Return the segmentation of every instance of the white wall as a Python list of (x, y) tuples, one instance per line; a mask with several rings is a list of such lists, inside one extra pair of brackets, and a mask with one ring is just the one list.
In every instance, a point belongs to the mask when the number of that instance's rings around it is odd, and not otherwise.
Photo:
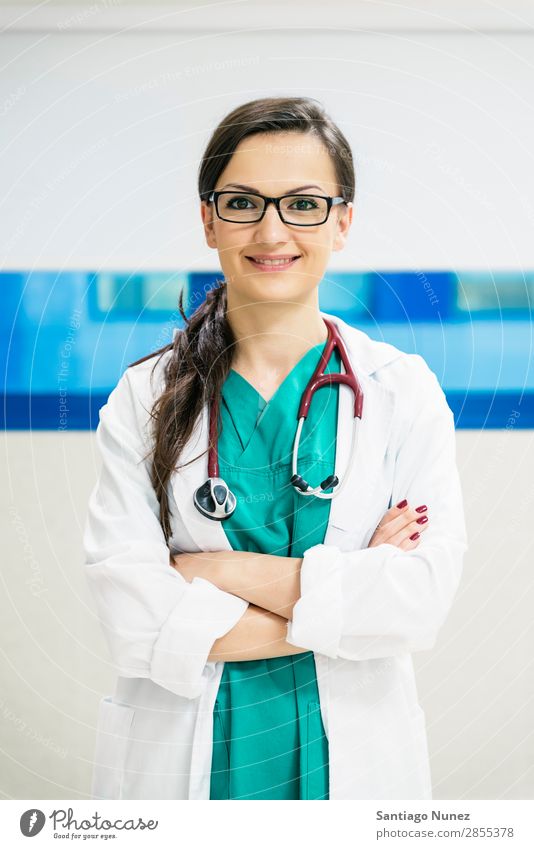
[(322, 100), (346, 133), (353, 147), (359, 182), (356, 215), (348, 247), (332, 257), (332, 268), (409, 268), (524, 267), (534, 260), (534, 193), (532, 95), (534, 84), (531, 34), (489, 34), (404, 31), (376, 34), (345, 31), (335, 5), (330, 14), (333, 30), (220, 32), (202, 31), (110, 32), (56, 29), (50, 33), (10, 31), (0, 37), (5, 70), (0, 79), (0, 107), (4, 126), (0, 152), (0, 182), (7, 187), (0, 200), (0, 267), (214, 268), (217, 257), (203, 242), (196, 191), (197, 163), (214, 125), (239, 102), (269, 94), (307, 94)]

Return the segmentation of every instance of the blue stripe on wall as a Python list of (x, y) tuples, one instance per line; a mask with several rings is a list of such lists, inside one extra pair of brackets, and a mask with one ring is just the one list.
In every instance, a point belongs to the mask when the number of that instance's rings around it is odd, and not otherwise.
[[(186, 314), (190, 315), (203, 301), (207, 292), (221, 277), (220, 272), (150, 272), (134, 274), (114, 272), (62, 271), (0, 272), (0, 357), (5, 403), (1, 416), (4, 429), (81, 430), (96, 428), (98, 412), (128, 364), (167, 344), (182, 320), (176, 308), (179, 290), (184, 290)], [(534, 428), (534, 334), (529, 293), (534, 291), (534, 275), (520, 275), (516, 272), (452, 272), (442, 271), (328, 272), (320, 286), (320, 307), (366, 332), (373, 339), (389, 342), (402, 350), (420, 354), (436, 374), (453, 410), (457, 428)], [(69, 401), (63, 425), (60, 416), (61, 391)]]
[[(22, 394), (10, 394), (6, 396), (0, 419), (4, 430), (49, 430), (58, 431), (95, 430), (99, 420), (99, 410), (106, 402), (109, 393), (83, 394), (71, 394), (62, 397), (58, 394), (36, 394), (31, 396)], [(448, 403), (453, 412), (457, 429), (534, 429), (534, 393), (508, 392), (499, 393), (473, 392), (467, 394), (462, 391), (446, 393)]]

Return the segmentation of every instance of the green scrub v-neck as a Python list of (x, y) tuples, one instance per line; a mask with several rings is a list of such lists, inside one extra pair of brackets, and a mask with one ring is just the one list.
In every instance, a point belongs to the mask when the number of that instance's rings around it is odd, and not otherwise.
[[(214, 707), (210, 799), (328, 799), (328, 742), (322, 722), (313, 651), (289, 656), (225, 663)], [(301, 396), (327, 343), (321, 343), (308, 350), (282, 382), (268, 403), (235, 369), (230, 371), (222, 389), (220, 432), (218, 446), (220, 473), (236, 496), (236, 512), (221, 523), (233, 549), (301, 558), (307, 549), (324, 541), (330, 510), (330, 500), (299, 496), (290, 485), (292, 450)], [(315, 393), (301, 435), (298, 470), (313, 487), (334, 471), (335, 459), (339, 384), (325, 386)], [(340, 372), (340, 357), (335, 348), (326, 370)]]

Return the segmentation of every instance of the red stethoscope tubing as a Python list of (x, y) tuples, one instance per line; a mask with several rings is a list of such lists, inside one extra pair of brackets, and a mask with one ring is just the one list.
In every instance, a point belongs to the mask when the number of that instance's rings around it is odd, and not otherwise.
[[(328, 330), (327, 342), (316, 367), (310, 379), (302, 396), (297, 415), (297, 421), (307, 417), (314, 392), (328, 384), (345, 384), (350, 387), (354, 395), (354, 418), (362, 419), (363, 405), (363, 392), (353, 370), (343, 342), (336, 325), (328, 319), (323, 318)], [(218, 436), (217, 431), (219, 406), (218, 399), (213, 398), (210, 408), (208, 469), (208, 477), (213, 478), (219, 478), (218, 452), (217, 448)], [(334, 372), (325, 374), (325, 370), (335, 347), (339, 350), (345, 373), (338, 373)]]
[[(303, 394), (297, 416), (298, 419), (307, 417), (313, 394), (316, 390), (327, 384), (340, 383), (349, 385), (354, 394), (354, 417), (362, 418), (363, 404), (363, 393), (353, 370), (343, 342), (340, 336), (336, 325), (327, 319), (323, 319), (328, 328), (328, 335), (327, 342), (314, 372)], [(324, 373), (335, 346), (338, 348), (346, 373)]]

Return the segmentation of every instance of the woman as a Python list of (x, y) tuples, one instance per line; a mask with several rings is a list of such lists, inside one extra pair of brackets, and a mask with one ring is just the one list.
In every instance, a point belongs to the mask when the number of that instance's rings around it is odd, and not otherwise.
[[(87, 571), (119, 676), (115, 695), (101, 700), (92, 795), (101, 798), (323, 799), (356, 798), (431, 798), (424, 716), (418, 704), (410, 652), (432, 646), (457, 589), (467, 543), (455, 456), (453, 418), (435, 376), (421, 358), (376, 341), (319, 310), (318, 290), (333, 251), (342, 250), (352, 221), (354, 174), (348, 141), (316, 101), (306, 98), (268, 98), (247, 103), (231, 112), (215, 130), (203, 157), (198, 178), (202, 220), (208, 245), (217, 250), (225, 280), (187, 320), (173, 343), (130, 366), (102, 410), (97, 434), (104, 470), (91, 498), (85, 536)], [(347, 386), (331, 383), (313, 396), (298, 449), (298, 474), (332, 498), (305, 496), (291, 483), (293, 441), (301, 396), (327, 344), (328, 323), (336, 324), (364, 394), (357, 448), (350, 442), (354, 401)], [(229, 513), (219, 522), (206, 471), (206, 449), (214, 415), (220, 478), (235, 497), (223, 502)], [(341, 352), (335, 347), (325, 372), (342, 372)], [(344, 491), (330, 477), (345, 474)]]

